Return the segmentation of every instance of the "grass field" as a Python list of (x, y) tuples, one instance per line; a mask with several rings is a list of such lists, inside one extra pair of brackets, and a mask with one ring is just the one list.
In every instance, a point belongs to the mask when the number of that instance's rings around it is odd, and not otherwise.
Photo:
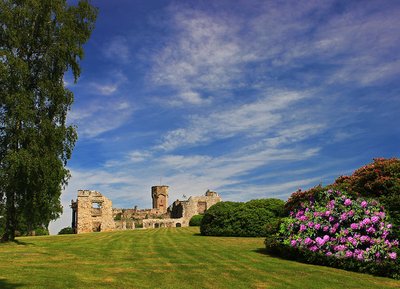
[(272, 257), (263, 253), (263, 238), (232, 238), (199, 236), (197, 227), (191, 228), (168, 228), (73, 235), (34, 237), (19, 238), (17, 243), (0, 244), (0, 288), (177, 288), (181, 289), (192, 288), (362, 288), (400, 288), (400, 281), (324, 267), (303, 264)]

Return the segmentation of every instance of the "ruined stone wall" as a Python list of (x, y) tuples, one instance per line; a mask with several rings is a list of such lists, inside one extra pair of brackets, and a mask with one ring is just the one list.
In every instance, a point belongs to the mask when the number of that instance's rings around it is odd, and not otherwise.
[(170, 206), (168, 210), (172, 218), (183, 218), (187, 224), (194, 215), (203, 214), (213, 205), (221, 201), (221, 197), (215, 192), (207, 191), (204, 196), (193, 196), (189, 197), (189, 199), (185, 201), (181, 201), (177, 200)]
[(153, 228), (172, 227), (186, 227), (189, 225), (187, 220), (183, 218), (176, 219), (170, 218), (166, 218), (168, 219), (144, 219), (143, 222), (143, 227), (144, 229)]
[(167, 210), (165, 206), (168, 204), (168, 186), (156, 186), (152, 188), (153, 205), (157, 208), (140, 210), (135, 207), (134, 209), (122, 209), (112, 208), (112, 202), (97, 191), (81, 190), (78, 191), (78, 197), (76, 201), (72, 201), (71, 206), (73, 213), (73, 228), (76, 233), (83, 233), (101, 231), (125, 230), (134, 229), (137, 227), (149, 228), (164, 227), (181, 227), (188, 226), (191, 218), (195, 215), (202, 214), (213, 205), (221, 201), (221, 199), (217, 193), (209, 191), (203, 196), (190, 197), (187, 201), (175, 201)]
[(76, 233), (83, 233), (99, 231), (111, 231), (115, 229), (115, 223), (113, 218), (112, 209), (112, 202), (107, 198), (103, 196), (97, 191), (79, 190), (78, 193), (78, 197), (75, 205), (76, 207)]
[(190, 220), (194, 215), (203, 214), (213, 205), (221, 201), (221, 197), (219, 195), (205, 196), (194, 196), (190, 197), (187, 201), (183, 203), (183, 218), (184, 218), (190, 221)]

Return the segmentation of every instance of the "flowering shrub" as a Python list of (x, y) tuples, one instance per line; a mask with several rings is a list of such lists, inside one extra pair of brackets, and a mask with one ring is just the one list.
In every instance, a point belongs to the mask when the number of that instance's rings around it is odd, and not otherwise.
[(358, 169), (350, 176), (343, 176), (338, 178), (332, 186), (338, 188), (343, 189), (353, 195), (359, 194), (365, 197), (371, 197), (378, 200), (383, 205), (390, 216), (391, 221), (397, 231), (397, 237), (400, 238), (400, 159), (396, 158), (387, 159), (381, 158), (376, 158), (373, 162)]
[(346, 193), (338, 191), (328, 190), (313, 195), (308, 201), (301, 202), (298, 207), (290, 212), (290, 217), (286, 218), (281, 225), (279, 235), (282, 238), (283, 244), (292, 247), (311, 251), (338, 258), (342, 258), (355, 259), (361, 261), (371, 261), (378, 262), (397, 259), (396, 249), (399, 244), (398, 240), (392, 240), (392, 225), (387, 222), (387, 217), (383, 210), (376, 201), (369, 201), (360, 199), (354, 200)]

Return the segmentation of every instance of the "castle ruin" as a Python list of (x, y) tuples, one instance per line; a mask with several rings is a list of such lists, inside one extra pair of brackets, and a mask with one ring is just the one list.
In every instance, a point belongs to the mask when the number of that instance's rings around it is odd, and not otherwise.
[(154, 186), (151, 188), (152, 204), (152, 209), (138, 209), (137, 207), (128, 209), (113, 208), (110, 200), (97, 191), (83, 190), (79, 190), (76, 201), (71, 200), (72, 218), (72, 227), (75, 233), (79, 234), (81, 233), (107, 231), (122, 230), (126, 230), (138, 228), (180, 227), (188, 226), (191, 218), (195, 215), (202, 214), (213, 205), (221, 201), (220, 197), (216, 192), (208, 191), (202, 196), (192, 196), (185, 200), (176, 200), (172, 205), (168, 207), (168, 186)]

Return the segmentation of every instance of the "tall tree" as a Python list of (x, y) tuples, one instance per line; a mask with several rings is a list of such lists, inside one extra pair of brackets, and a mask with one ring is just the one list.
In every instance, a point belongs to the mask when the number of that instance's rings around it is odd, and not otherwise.
[(0, 0), (0, 201), (3, 205), (5, 227), (2, 241), (15, 239), (15, 231), (20, 224), (31, 230), (38, 226), (47, 226), (50, 221), (57, 218), (63, 210), (60, 201), (61, 192), (69, 178), (69, 172), (65, 167), (71, 156), (77, 137), (75, 128), (66, 124), (66, 117), (73, 101), (73, 94), (64, 86), (64, 74), (70, 70), (76, 82), (80, 74), (80, 61), (83, 56), (83, 45), (90, 38), (98, 11), (86, 0), (79, 1), (76, 6), (69, 5), (66, 0)]

